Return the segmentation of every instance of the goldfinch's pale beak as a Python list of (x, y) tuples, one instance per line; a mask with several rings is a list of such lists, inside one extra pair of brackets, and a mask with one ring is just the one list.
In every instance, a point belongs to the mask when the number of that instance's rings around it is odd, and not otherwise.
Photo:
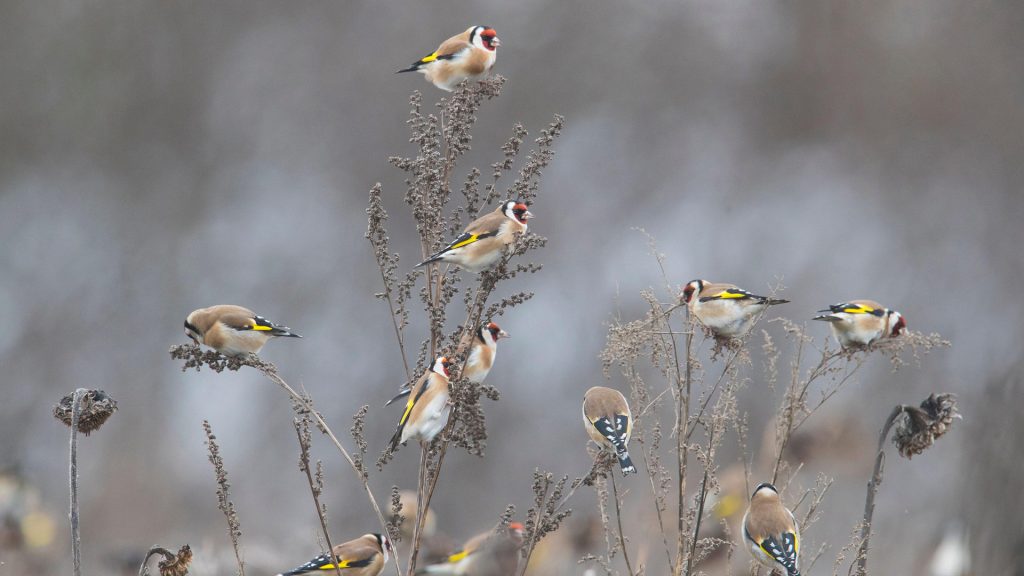
[(532, 213), (530, 211), (526, 211), (523, 216), (523, 219), (526, 220), (534, 217)]
[(498, 334), (499, 339), (500, 338), (510, 338), (510, 335), (504, 330), (500, 330)]
[(491, 43), (495, 48), (499, 46), (500, 46), (500, 42), (499, 38), (495, 36), (491, 41)]

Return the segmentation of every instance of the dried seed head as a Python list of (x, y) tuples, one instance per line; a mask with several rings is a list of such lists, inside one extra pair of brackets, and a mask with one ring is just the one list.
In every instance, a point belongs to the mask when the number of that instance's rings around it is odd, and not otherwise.
[(933, 394), (920, 404), (920, 408), (909, 406), (904, 408), (903, 414), (897, 420), (893, 440), (897, 447), (900, 454), (909, 459), (914, 455), (919, 454), (933, 445), (936, 440), (948, 431), (954, 419), (960, 418), (956, 403), (955, 395), (946, 393), (944, 394)]
[[(81, 395), (79, 421), (79, 431), (87, 435), (96, 430), (110, 417), (117, 408), (117, 402), (102, 390), (87, 390)], [(68, 426), (72, 426), (74, 393), (64, 396), (54, 408), (54, 416)]]
[(180, 548), (176, 556), (171, 560), (163, 560), (158, 563), (158, 568), (161, 576), (184, 576), (188, 574), (188, 568), (192, 558), (192, 553), (189, 545), (186, 544)]

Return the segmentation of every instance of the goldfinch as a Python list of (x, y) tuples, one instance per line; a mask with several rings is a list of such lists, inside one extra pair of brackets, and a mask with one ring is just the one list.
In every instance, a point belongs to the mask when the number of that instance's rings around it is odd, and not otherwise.
[[(466, 362), (462, 369), (461, 375), (474, 383), (482, 383), (487, 376), (496, 358), (497, 341), (502, 338), (507, 338), (511, 336), (492, 321), (484, 324), (474, 332), (467, 334), (458, 348), (470, 350)], [(384, 404), (386, 406), (408, 395), (415, 385), (401, 388), (397, 395)], [(421, 379), (425, 378), (429, 373), (428, 371)]]
[(493, 28), (486, 26), (472, 26), (465, 31), (444, 41), (434, 52), (418, 60), (410, 66), (396, 72), (422, 72), (427, 80), (442, 90), (451, 91), (464, 80), (481, 78), (489, 72), (496, 60), (496, 50), (500, 43)]
[(755, 295), (732, 284), (722, 283), (710, 283), (704, 280), (697, 279), (686, 284), (680, 298), (689, 308), (692, 314), (718, 338), (726, 339), (742, 336), (749, 331), (757, 314), (769, 306), (790, 302), (783, 299), (773, 299), (768, 297)]
[(452, 364), (444, 357), (438, 357), (429, 372), (415, 384), (412, 390), (404, 412), (396, 431), (390, 442), (390, 451), (394, 451), (399, 444), (404, 444), (410, 439), (416, 438), (425, 443), (431, 442), (447, 423), (451, 407), (449, 400), (449, 368)]
[(416, 574), (433, 574), (467, 576), (507, 576), (517, 573), (519, 558), (519, 550), (522, 546), (524, 538), (524, 526), (517, 522), (512, 522), (505, 528), (497, 532), (489, 531), (473, 537), (463, 546), (462, 550), (448, 557), (445, 562), (432, 565), (417, 570)]
[(899, 336), (907, 327), (905, 319), (899, 312), (886, 308), (871, 300), (860, 299), (835, 304), (826, 309), (820, 310), (819, 313), (827, 313), (812, 318), (829, 322), (834, 336), (843, 348), (868, 345), (882, 338)]
[(290, 571), (281, 573), (276, 576), (293, 576), (309, 574), (329, 574), (335, 571), (336, 566), (342, 568), (345, 576), (376, 576), (380, 574), (388, 560), (393, 546), (386, 536), (374, 533), (364, 535), (356, 539), (333, 547), (333, 558), (325, 553)]
[(592, 439), (601, 446), (612, 450), (618, 458), (621, 470), (624, 476), (637, 471), (628, 454), (627, 445), (631, 434), (632, 422), (631, 412), (624, 396), (615, 389), (597, 386), (589, 389), (585, 395), (583, 405), (583, 418), (587, 432)]
[(761, 483), (755, 490), (751, 497), (750, 505), (743, 519), (743, 537), (752, 555), (758, 562), (772, 570), (780, 570), (788, 576), (799, 576), (799, 529), (794, 516), (782, 503), (776, 488), (771, 483)]
[(257, 353), (273, 337), (289, 337), (302, 338), (299, 334), (291, 332), (290, 328), (275, 324), (258, 315), (246, 308), (234, 305), (217, 305), (196, 310), (189, 314), (184, 323), (185, 334), (198, 344), (204, 344), (227, 356), (243, 356), (249, 353)]
[(421, 266), (434, 262), (441, 261), (454, 264), (472, 273), (477, 273), (491, 267), (501, 259), (505, 247), (513, 243), (517, 234), (526, 233), (528, 219), (533, 217), (526, 204), (513, 201), (507, 201), (495, 210), (473, 221), (458, 238), (441, 250), (417, 265)]

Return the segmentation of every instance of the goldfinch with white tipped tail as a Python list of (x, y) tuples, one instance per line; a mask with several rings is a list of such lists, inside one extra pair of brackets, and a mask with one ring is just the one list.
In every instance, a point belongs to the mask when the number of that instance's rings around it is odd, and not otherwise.
[(346, 576), (378, 576), (382, 571), (389, 558), (392, 547), (391, 543), (386, 536), (374, 533), (364, 535), (357, 539), (334, 546), (333, 551), (334, 558), (326, 554), (321, 555), (302, 565), (288, 572), (280, 573), (276, 576), (294, 576), (310, 574), (329, 574), (335, 572), (336, 567), (341, 568)]
[(460, 83), (467, 79), (478, 79), (484, 77), (494, 65), (496, 58), (496, 51), (500, 43), (495, 30), (487, 26), (472, 26), (465, 31), (444, 41), (434, 52), (418, 60), (410, 66), (396, 72), (422, 72), (427, 80), (442, 90), (451, 91)]
[[(466, 335), (458, 348), (469, 350), (466, 362), (462, 368), (461, 375), (474, 383), (482, 383), (488, 375), (496, 357), (497, 341), (502, 338), (507, 338), (511, 336), (492, 321), (481, 325), (479, 329)], [(414, 386), (400, 388), (399, 393), (384, 405), (387, 406), (399, 399), (409, 395)], [(429, 372), (420, 378), (426, 377)]]
[(426, 377), (419, 380), (412, 390), (403, 415), (391, 440), (389, 451), (393, 452), (399, 444), (404, 444), (410, 439), (417, 439), (426, 444), (432, 441), (447, 423), (451, 407), (449, 400), (449, 368), (452, 364), (444, 357), (438, 357)]
[(524, 526), (517, 522), (513, 522), (497, 532), (490, 531), (472, 537), (460, 551), (448, 557), (445, 562), (428, 566), (418, 570), (415, 574), (427, 574), (461, 576), (507, 576), (517, 573), (519, 558), (519, 551), (524, 541)]
[(756, 316), (768, 306), (787, 303), (787, 300), (755, 295), (732, 284), (724, 283), (712, 283), (698, 279), (685, 284), (680, 300), (688, 306), (691, 313), (718, 338), (728, 339), (742, 336), (750, 330)]
[(234, 305), (216, 305), (192, 311), (187, 317), (184, 323), (185, 334), (197, 344), (204, 344), (227, 356), (244, 356), (250, 353), (258, 353), (271, 338), (280, 337), (289, 337), (302, 338), (299, 334), (291, 332), (290, 328), (275, 324), (258, 315), (246, 308)]
[(621, 470), (624, 476), (637, 471), (630, 458), (627, 447), (631, 433), (632, 423), (631, 411), (625, 398), (619, 391), (610, 388), (597, 386), (589, 389), (585, 395), (583, 405), (583, 418), (588, 435), (599, 445), (613, 451), (618, 458)]
[(818, 312), (823, 314), (812, 319), (829, 322), (834, 336), (842, 348), (868, 345), (883, 338), (899, 336), (907, 327), (905, 319), (899, 312), (884, 307), (876, 301), (861, 299), (835, 304)]
[(513, 243), (517, 235), (525, 233), (528, 226), (526, 221), (533, 216), (526, 204), (508, 200), (494, 211), (483, 216), (470, 223), (462, 234), (447, 246), (417, 265), (421, 266), (438, 261), (454, 264), (472, 273), (478, 273), (496, 264), (502, 258), (505, 247)]
[(743, 519), (743, 537), (752, 555), (758, 562), (772, 570), (779, 570), (788, 576), (799, 576), (799, 529), (794, 516), (782, 503), (776, 488), (771, 483), (761, 483), (755, 490), (751, 497), (750, 505)]

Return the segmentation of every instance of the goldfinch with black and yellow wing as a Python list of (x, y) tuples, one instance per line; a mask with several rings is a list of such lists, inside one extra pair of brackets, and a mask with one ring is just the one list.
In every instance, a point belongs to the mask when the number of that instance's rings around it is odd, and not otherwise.
[(858, 299), (832, 305), (818, 313), (824, 313), (812, 319), (829, 322), (834, 336), (842, 348), (868, 345), (883, 338), (899, 336), (907, 327), (905, 319), (899, 312), (886, 308), (874, 300)]
[(299, 334), (291, 332), (290, 328), (275, 324), (258, 315), (246, 308), (234, 305), (217, 305), (199, 309), (189, 314), (184, 323), (185, 334), (198, 344), (204, 344), (227, 356), (244, 356), (250, 353), (258, 353), (269, 340), (276, 337), (289, 337), (302, 338)]
[(758, 562), (772, 570), (779, 570), (788, 576), (798, 576), (800, 535), (798, 526), (794, 516), (782, 503), (776, 488), (771, 483), (762, 483), (755, 490), (751, 497), (750, 504), (743, 520), (743, 537), (752, 555)]
[(505, 247), (513, 243), (517, 235), (525, 233), (528, 227), (527, 220), (533, 216), (526, 204), (514, 201), (506, 201), (494, 211), (483, 216), (470, 223), (462, 234), (447, 246), (417, 265), (421, 266), (434, 262), (445, 262), (453, 264), (473, 273), (478, 273), (494, 265), (502, 258)]
[(389, 451), (393, 452), (399, 444), (404, 444), (410, 439), (417, 439), (426, 444), (432, 441), (441, 431), (447, 423), (451, 407), (449, 400), (449, 368), (452, 364), (444, 357), (438, 357), (425, 378), (421, 378), (412, 390), (404, 412), (390, 443)]
[(364, 535), (357, 539), (334, 546), (333, 551), (333, 558), (325, 553), (290, 571), (281, 573), (276, 576), (294, 576), (310, 574), (326, 574), (335, 573), (336, 567), (341, 569), (346, 576), (378, 576), (387, 562), (392, 549), (391, 543), (386, 536), (376, 533)]
[(517, 573), (519, 558), (519, 551), (523, 544), (525, 529), (521, 523), (512, 522), (507, 527), (477, 535), (470, 539), (460, 551), (448, 557), (445, 562), (432, 565), (417, 570), (416, 574), (427, 574), (461, 576), (507, 576)]
[[(474, 383), (482, 383), (489, 373), (496, 357), (497, 341), (502, 338), (509, 338), (510, 335), (493, 322), (483, 323), (476, 331), (467, 334), (460, 344), (459, 349), (469, 349), (466, 363), (462, 368), (461, 375)], [(415, 385), (401, 388), (398, 394), (387, 402), (385, 406), (389, 405), (401, 398), (408, 396)], [(427, 377), (429, 371), (420, 379)]]
[(600, 446), (615, 452), (624, 476), (637, 471), (630, 458), (627, 447), (631, 433), (632, 423), (631, 411), (625, 398), (619, 391), (610, 388), (597, 386), (589, 389), (585, 395), (583, 405), (583, 418), (588, 435)]
[(490, 71), (496, 60), (496, 51), (500, 43), (495, 30), (487, 26), (472, 26), (465, 31), (444, 41), (434, 52), (418, 60), (410, 66), (396, 72), (422, 72), (427, 80), (442, 90), (451, 91), (464, 80), (482, 78)]
[(718, 338), (726, 339), (743, 336), (750, 330), (756, 316), (769, 306), (785, 303), (789, 300), (777, 299), (755, 295), (732, 284), (724, 283), (712, 283), (698, 279), (689, 282), (685, 285), (680, 298), (689, 308), (691, 313)]

